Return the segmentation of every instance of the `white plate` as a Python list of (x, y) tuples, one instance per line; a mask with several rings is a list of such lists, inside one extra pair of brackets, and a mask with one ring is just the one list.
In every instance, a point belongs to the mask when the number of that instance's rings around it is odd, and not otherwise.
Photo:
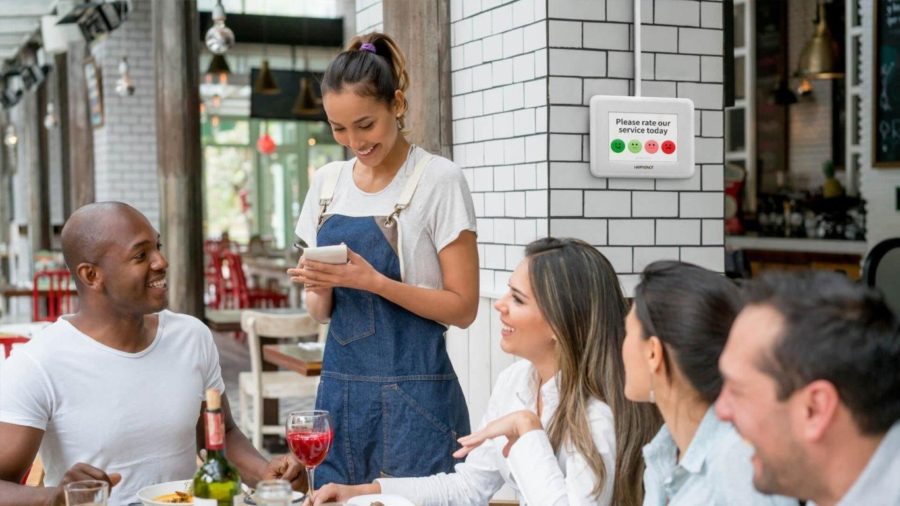
[(177, 491), (186, 492), (192, 483), (192, 479), (172, 481), (144, 487), (139, 490), (137, 494), (138, 499), (142, 502), (144, 506), (167, 506), (172, 503), (165, 503), (154, 500), (159, 496), (173, 493)]
[[(137, 496), (145, 506), (166, 506), (170, 504), (157, 501), (154, 499), (160, 496), (173, 493), (176, 491), (187, 491), (192, 482), (192, 479), (173, 481), (145, 487), (138, 491)], [(243, 500), (244, 504), (251, 505), (256, 504), (249, 494), (251, 489), (242, 484), (242, 489), (245, 495)], [(292, 497), (292, 503), (298, 504), (304, 499), (304, 494), (294, 491)], [(181, 503), (184, 504), (193, 504), (191, 503)]]
[(369, 494), (367, 495), (357, 496), (350, 499), (346, 502), (346, 506), (370, 506), (372, 502), (379, 501), (386, 506), (415, 506), (414, 503), (403, 497), (395, 495), (383, 494)]

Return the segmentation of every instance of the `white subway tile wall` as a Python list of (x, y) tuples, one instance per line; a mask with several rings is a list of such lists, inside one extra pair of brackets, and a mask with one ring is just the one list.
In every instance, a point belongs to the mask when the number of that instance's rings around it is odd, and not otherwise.
[(633, 2), (629, 0), (553, 0), (548, 2), (549, 100), (549, 150), (550, 234), (581, 237), (609, 255), (628, 294), (638, 273), (649, 262), (659, 259), (679, 259), (694, 262), (720, 272), (724, 269), (723, 229), (723, 87), (722, 6), (719, 0), (642, 0), (642, 91), (644, 96), (689, 98), (694, 101), (696, 169), (692, 178), (675, 180), (629, 179), (597, 179), (589, 174), (588, 104), (592, 95), (629, 95), (633, 89)]
[[(152, 224), (158, 229), (160, 208), (158, 182), (155, 105), (156, 101), (156, 87), (153, 56), (154, 51), (152, 33), (152, 7), (150, 2), (133, 2), (127, 21), (106, 39), (93, 47), (92, 52), (97, 64), (101, 66), (104, 108), (104, 126), (94, 129), (95, 196), (97, 201), (115, 200), (126, 202), (144, 213)], [(122, 97), (115, 93), (115, 85), (119, 75), (118, 66), (122, 57), (127, 57), (135, 91), (133, 96)]]

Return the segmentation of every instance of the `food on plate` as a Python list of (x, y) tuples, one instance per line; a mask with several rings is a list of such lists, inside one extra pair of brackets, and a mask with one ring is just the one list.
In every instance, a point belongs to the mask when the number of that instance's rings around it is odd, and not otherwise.
[(153, 500), (160, 502), (170, 504), (193, 504), (193, 497), (190, 493), (186, 492), (178, 491), (173, 492), (175, 493), (165, 494), (157, 497)]

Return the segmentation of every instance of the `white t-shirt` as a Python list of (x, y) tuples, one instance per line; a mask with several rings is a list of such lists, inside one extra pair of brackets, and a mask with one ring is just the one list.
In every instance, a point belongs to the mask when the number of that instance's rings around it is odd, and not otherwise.
[[(512, 447), (507, 458), (501, 453), (508, 440), (502, 436), (487, 441), (467, 455), (465, 462), (455, 465), (455, 473), (442, 473), (420, 478), (383, 478), (377, 480), (383, 493), (401, 495), (422, 506), (446, 505), (473, 506), (488, 504), (490, 497), (506, 483), (522, 496), (522, 504), (537, 506), (611, 505), (615, 475), (615, 434), (612, 413), (608, 405), (597, 399), (591, 399), (586, 407), (590, 430), (595, 445), (606, 467), (607, 474), (599, 497), (593, 497), (592, 492), (597, 480), (584, 457), (570, 444), (564, 444), (556, 455), (544, 430), (535, 430), (525, 433)], [(520, 360), (501, 372), (492, 391), (488, 406), (479, 429), (483, 428), (490, 422), (516, 411), (525, 410), (536, 412), (537, 373), (530, 361)], [(543, 408), (540, 419), (546, 429), (559, 404), (558, 388), (555, 379), (540, 386)]]
[(156, 337), (146, 349), (138, 353), (127, 353), (103, 345), (79, 331), (63, 317), (39, 333), (28, 343), (16, 348), (0, 372), (0, 421), (45, 430), (39, 452), (46, 470), (45, 482), (49, 486), (56, 486), (74, 463), (83, 462), (108, 472), (122, 473), (122, 481), (111, 490), (110, 505), (122, 505), (138, 501), (135, 494), (141, 487), (167, 481), (191, 478), (196, 470), (196, 428), (205, 391), (208, 387), (224, 390), (216, 347), (209, 330), (201, 321), (189, 316), (162, 310)]
[[(399, 214), (399, 227), (404, 283), (434, 289), (444, 288), (438, 255), (442, 249), (457, 239), (463, 230), (476, 231), (476, 219), (470, 191), (460, 168), (450, 160), (436, 155), (425, 168), (409, 206)], [(316, 171), (294, 232), (311, 247), (316, 246), (317, 226), (320, 211), (319, 200), (322, 185), (327, 174), (340, 171), (332, 201), (326, 210), (326, 216), (336, 214), (353, 217), (390, 215), (418, 161), (429, 154), (422, 148), (414, 147), (411, 154), (389, 185), (377, 193), (368, 193), (359, 189), (353, 181), (352, 168), (356, 160), (329, 163)]]

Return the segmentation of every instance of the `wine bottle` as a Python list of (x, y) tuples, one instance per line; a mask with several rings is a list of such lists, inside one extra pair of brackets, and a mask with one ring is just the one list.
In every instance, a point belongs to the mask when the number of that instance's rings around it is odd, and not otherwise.
[(241, 481), (238, 471), (226, 458), (224, 446), (225, 435), (223, 414), (221, 408), (221, 399), (219, 391), (214, 389), (208, 389), (206, 394), (205, 431), (206, 460), (199, 468), (193, 479), (194, 506), (236, 506), (240, 504), (241, 490)]

